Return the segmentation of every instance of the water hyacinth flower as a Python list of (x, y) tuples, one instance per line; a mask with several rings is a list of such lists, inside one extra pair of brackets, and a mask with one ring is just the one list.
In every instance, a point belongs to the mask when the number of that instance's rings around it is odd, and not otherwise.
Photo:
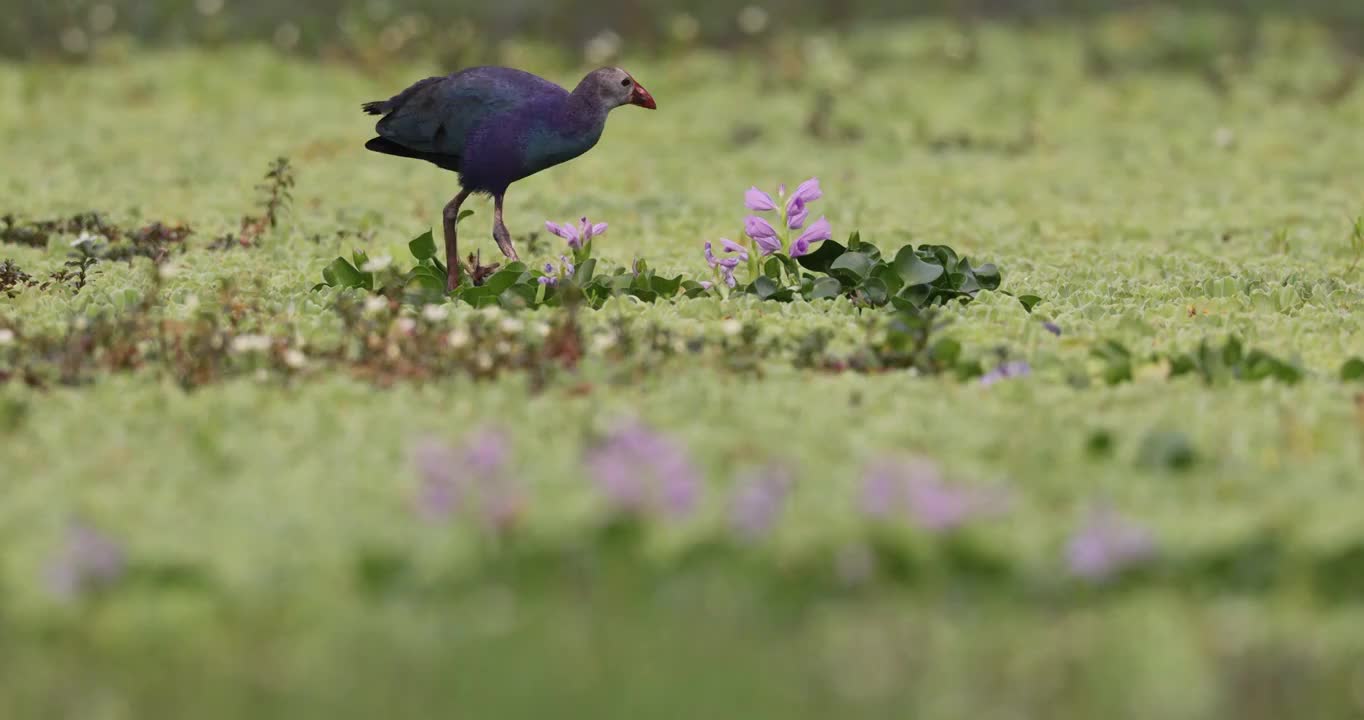
[(732, 501), (731, 512), (731, 522), (736, 532), (746, 540), (755, 540), (767, 534), (779, 518), (790, 490), (791, 480), (789, 472), (783, 467), (771, 466), (744, 477), (740, 482)]
[[(745, 207), (754, 212), (772, 212), (780, 210), (782, 214), (781, 224), (785, 229), (785, 233), (780, 232), (771, 222), (757, 215), (750, 215), (745, 220), (745, 233), (764, 256), (779, 252), (785, 247), (790, 257), (798, 257), (809, 253), (812, 244), (831, 238), (831, 229), (827, 220), (822, 217), (793, 240), (789, 233), (803, 230), (810, 215), (810, 204), (822, 198), (823, 194), (818, 179), (812, 177), (799, 185), (789, 197), (785, 197), (785, 185), (780, 187), (776, 201), (770, 195), (754, 186), (745, 193)], [(778, 202), (784, 199), (784, 205)]]
[(92, 527), (79, 522), (72, 522), (66, 530), (62, 548), (49, 562), (46, 568), (46, 579), (50, 591), (63, 600), (73, 600), (89, 592), (110, 586), (122, 576), (125, 568), (125, 555), (121, 546), (113, 539)]
[(588, 452), (585, 463), (599, 489), (614, 512), (638, 515), (660, 512), (675, 517), (686, 516), (696, 507), (702, 479), (684, 448), (666, 437), (637, 422), (619, 426)]
[(946, 483), (938, 466), (932, 462), (920, 459), (905, 461), (886, 459), (872, 464), (864, 478), (860, 501), (862, 511), (871, 517), (886, 518), (902, 514), (918, 526), (931, 532), (947, 532), (958, 528), (973, 520), (998, 514), (1006, 509), (1008, 500), (1002, 490), (962, 487)]
[(778, 206), (770, 195), (754, 186), (745, 193), (745, 206), (750, 210), (757, 212), (766, 212), (775, 211)]
[(1087, 520), (1072, 536), (1066, 547), (1066, 561), (1071, 574), (1095, 582), (1107, 580), (1135, 566), (1149, 561), (1155, 554), (1155, 540), (1148, 530), (1119, 516), (1106, 506), (1092, 509)]
[(608, 229), (608, 223), (591, 223), (585, 215), (576, 227), (571, 224), (560, 224), (550, 221), (546, 221), (545, 226), (549, 232), (566, 240), (569, 246), (576, 251), (582, 249), (595, 237), (602, 236)]
[(1063, 333), (1061, 327), (1057, 324), (1050, 321), (1043, 322), (1044, 329), (1055, 336), (1059, 336)]
[(566, 256), (560, 256), (560, 266), (557, 270), (551, 262), (544, 265), (544, 275), (536, 279), (540, 285), (557, 286), (560, 280), (572, 277), (576, 269), (574, 263)]
[(761, 250), (761, 254), (765, 256), (782, 251), (782, 242), (777, 231), (766, 219), (756, 216), (750, 216), (745, 219), (745, 233), (755, 244), (757, 248)]
[(714, 254), (712, 245), (710, 241), (704, 241), (704, 255), (707, 263), (716, 274), (718, 280), (722, 280), (730, 287), (735, 287), (737, 283), (734, 274), (734, 270), (740, 263), (749, 260), (749, 253), (745, 248), (723, 237), (720, 241), (723, 249), (730, 256), (718, 257)]
[(1028, 363), (1024, 361), (1011, 361), (1002, 363), (997, 367), (981, 377), (980, 381), (982, 385), (987, 387), (995, 384), (1003, 380), (1030, 375), (1031, 369)]
[(792, 257), (799, 257), (809, 253), (811, 244), (832, 238), (832, 229), (827, 219), (821, 217), (792, 242), (788, 254)]

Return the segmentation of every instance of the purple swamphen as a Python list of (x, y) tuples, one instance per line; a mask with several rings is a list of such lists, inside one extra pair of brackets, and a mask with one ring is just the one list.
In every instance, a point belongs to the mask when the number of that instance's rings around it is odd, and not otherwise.
[(364, 103), (364, 112), (383, 116), (376, 126), (378, 136), (367, 143), (365, 148), (380, 153), (424, 160), (460, 174), (461, 191), (444, 207), (443, 220), (447, 259), (447, 290), (458, 287), (460, 270), (456, 226), (462, 203), (473, 193), (487, 193), (495, 199), (493, 235), (502, 253), (512, 261), (518, 258), (503, 219), (503, 201), (511, 183), (583, 154), (598, 142), (610, 110), (627, 104), (656, 109), (654, 98), (628, 73), (618, 68), (602, 68), (589, 73), (572, 92), (530, 73), (505, 67), (474, 67), (447, 76), (422, 79), (388, 100)]

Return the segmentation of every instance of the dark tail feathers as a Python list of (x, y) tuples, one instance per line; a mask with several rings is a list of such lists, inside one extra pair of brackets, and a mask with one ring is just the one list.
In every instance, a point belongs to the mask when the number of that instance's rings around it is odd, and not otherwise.
[(423, 160), (431, 163), (440, 168), (456, 172), (460, 171), (460, 157), (453, 155), (446, 155), (414, 150), (382, 137), (376, 137), (365, 143), (365, 148), (373, 152), (408, 158)]
[(390, 101), (373, 101), (364, 103), (362, 106), (364, 112), (371, 115), (385, 115), (389, 110)]

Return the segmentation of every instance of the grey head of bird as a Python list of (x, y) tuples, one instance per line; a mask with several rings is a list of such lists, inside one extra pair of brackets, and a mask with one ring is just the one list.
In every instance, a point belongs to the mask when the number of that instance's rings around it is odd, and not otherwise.
[(588, 100), (591, 104), (605, 110), (609, 110), (626, 105), (634, 105), (650, 109), (657, 109), (653, 96), (627, 72), (617, 67), (607, 67), (595, 70), (584, 77), (573, 93)]

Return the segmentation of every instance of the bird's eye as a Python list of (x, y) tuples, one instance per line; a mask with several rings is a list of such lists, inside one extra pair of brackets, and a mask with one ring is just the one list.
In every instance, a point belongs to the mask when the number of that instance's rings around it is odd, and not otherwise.
[(622, 87), (629, 87), (632, 83), (631, 79), (627, 77), (623, 79), (620, 83)]

